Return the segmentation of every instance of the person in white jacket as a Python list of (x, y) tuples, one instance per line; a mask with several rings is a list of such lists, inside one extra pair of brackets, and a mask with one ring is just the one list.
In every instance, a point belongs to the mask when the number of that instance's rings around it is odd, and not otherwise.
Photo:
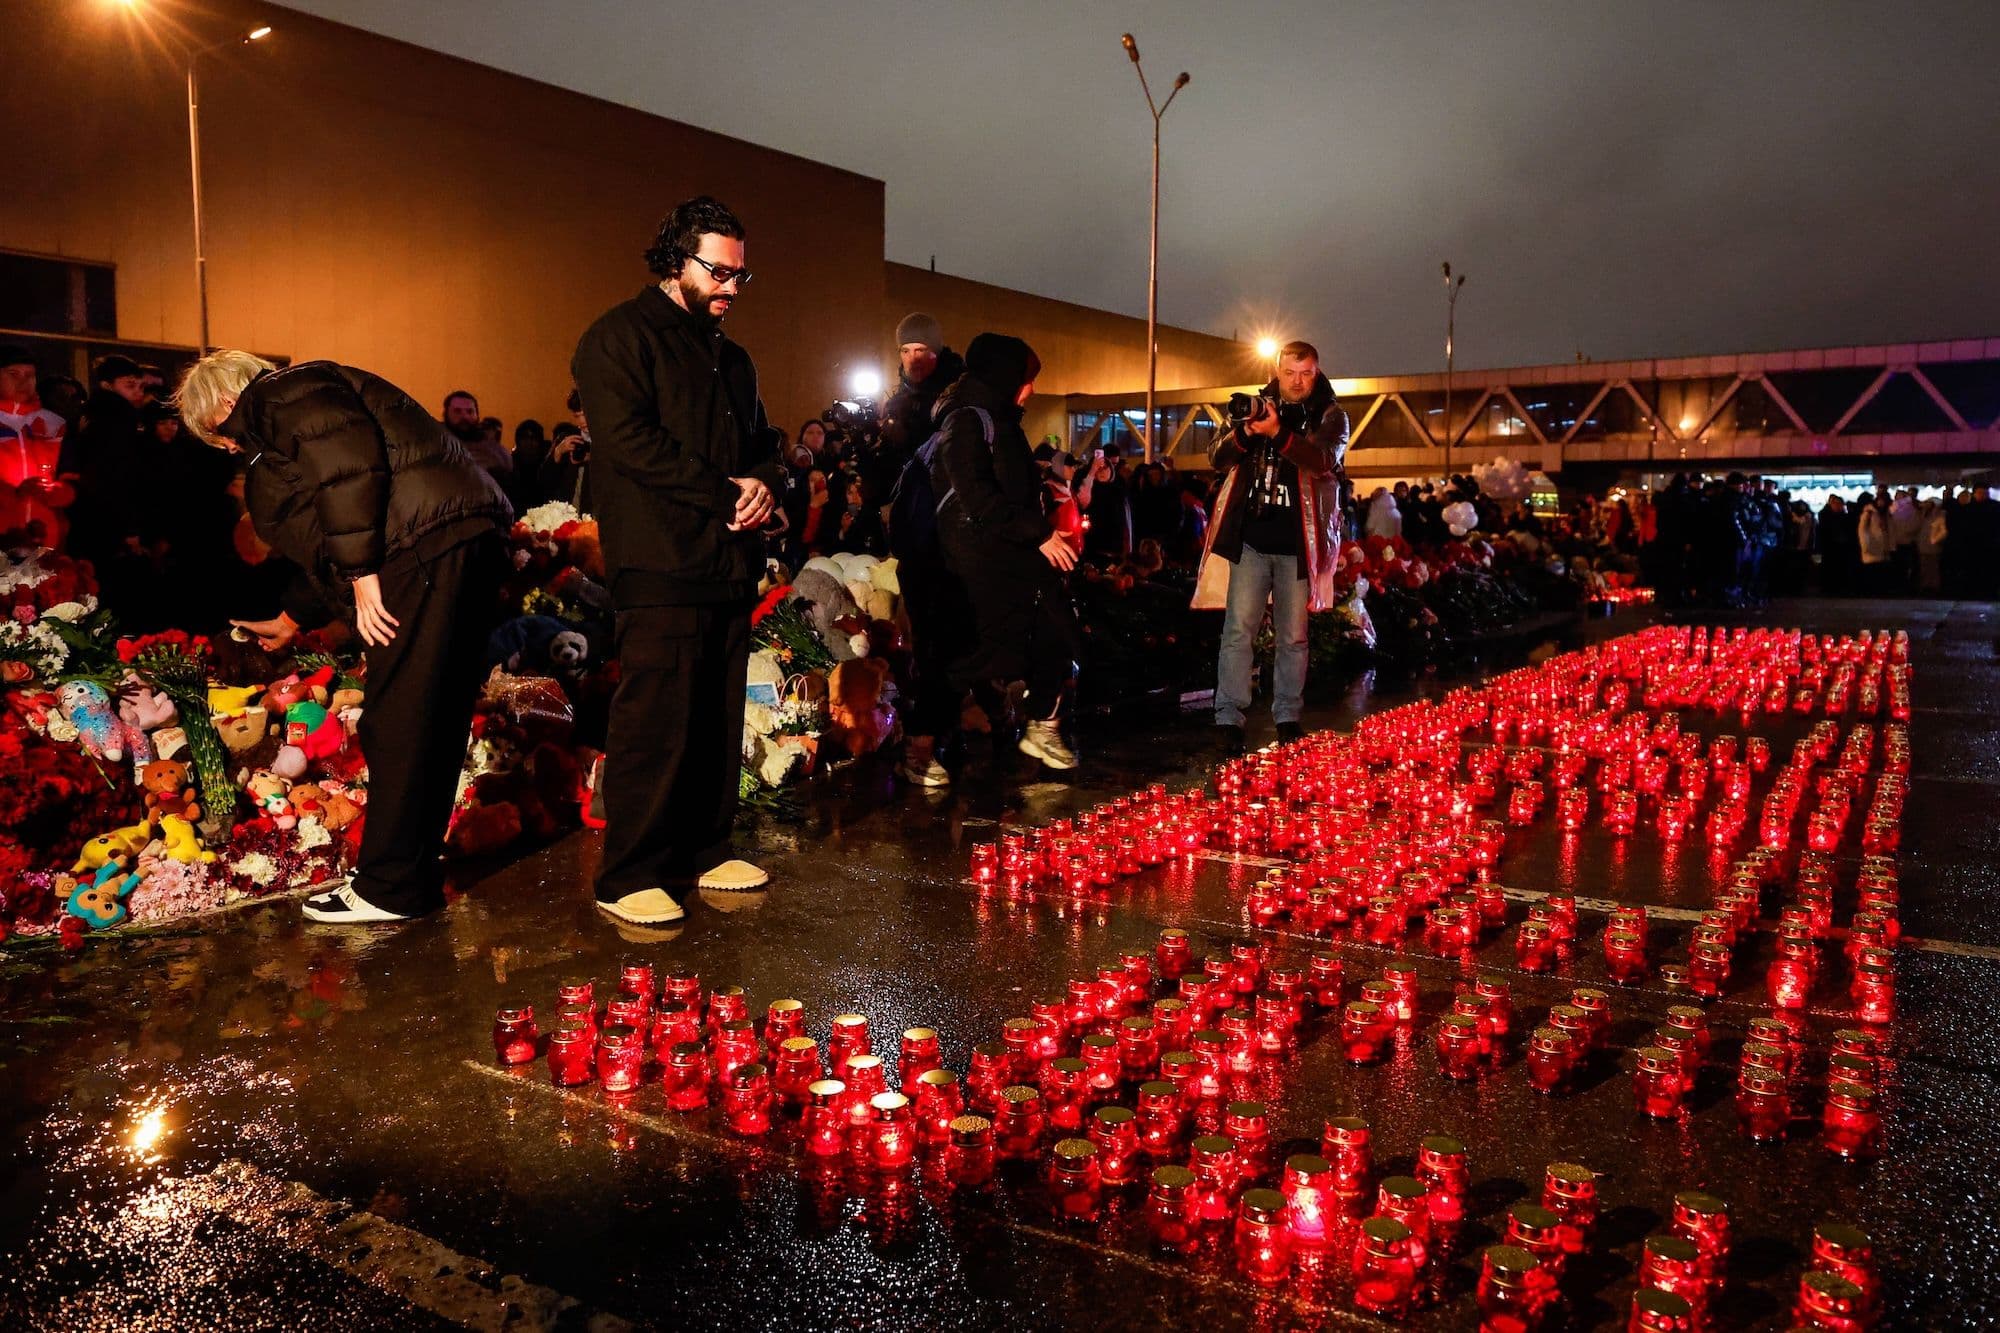
[(1884, 596), (1890, 594), (1893, 575), (1891, 563), (1892, 551), (1888, 518), (1888, 502), (1885, 496), (1865, 495), (1860, 508), (1858, 532), (1862, 569), (1862, 589), (1865, 596)]
[(1921, 521), (1914, 490), (1906, 488), (1897, 492), (1889, 510), (1888, 523), (1892, 562), (1895, 572), (1896, 592), (1908, 593), (1914, 590), (1917, 570), (1917, 546)]
[(1402, 535), (1402, 517), (1394, 497), (1387, 488), (1378, 487), (1371, 496), (1365, 523), (1365, 535), (1392, 539)]

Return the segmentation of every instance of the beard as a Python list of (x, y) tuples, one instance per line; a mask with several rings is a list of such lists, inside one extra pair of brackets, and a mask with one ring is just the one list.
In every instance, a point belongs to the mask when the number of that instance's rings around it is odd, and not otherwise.
[(720, 323), (726, 312), (718, 312), (713, 305), (713, 301), (734, 299), (722, 296), (711, 296), (698, 288), (693, 279), (685, 275), (675, 280), (684, 305), (689, 311), (714, 323)]

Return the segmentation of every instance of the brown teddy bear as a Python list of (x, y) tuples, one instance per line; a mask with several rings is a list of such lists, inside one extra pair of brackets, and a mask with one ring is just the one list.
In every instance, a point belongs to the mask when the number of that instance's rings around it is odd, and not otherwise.
[(342, 793), (329, 791), (316, 783), (295, 785), (289, 792), (289, 798), (296, 815), (317, 818), (329, 832), (338, 832), (354, 822), (361, 812), (359, 807)]
[(140, 776), (147, 809), (151, 816), (177, 816), (197, 823), (203, 815), (191, 779), (191, 770), (187, 763), (174, 760), (156, 760), (143, 766)]
[(834, 668), (828, 682), (830, 726), (827, 740), (856, 757), (877, 750), (893, 731), (895, 724), (894, 712), (883, 701), (883, 692), (890, 675), (890, 666), (886, 660), (878, 658), (859, 658), (840, 662)]

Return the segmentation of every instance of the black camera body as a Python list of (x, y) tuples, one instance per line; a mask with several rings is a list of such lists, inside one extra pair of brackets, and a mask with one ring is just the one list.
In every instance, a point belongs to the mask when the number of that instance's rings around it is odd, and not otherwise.
[(822, 415), (829, 444), (837, 455), (852, 456), (874, 452), (881, 439), (881, 425), (876, 404), (872, 399), (834, 400)]
[(1243, 426), (1257, 415), (1261, 404), (1268, 403), (1276, 411), (1280, 426), (1296, 433), (1308, 433), (1312, 427), (1307, 404), (1303, 402), (1291, 403), (1267, 394), (1261, 395), (1235, 393), (1230, 396), (1226, 405), (1226, 413), (1232, 426)]

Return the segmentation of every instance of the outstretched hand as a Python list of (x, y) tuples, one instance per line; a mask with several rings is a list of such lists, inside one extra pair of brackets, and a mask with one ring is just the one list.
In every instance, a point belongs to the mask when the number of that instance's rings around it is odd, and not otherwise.
[(373, 646), (385, 646), (392, 641), (400, 622), (389, 613), (382, 599), (378, 574), (367, 574), (355, 579), (352, 584), (355, 598), (357, 626), (364, 643)]

